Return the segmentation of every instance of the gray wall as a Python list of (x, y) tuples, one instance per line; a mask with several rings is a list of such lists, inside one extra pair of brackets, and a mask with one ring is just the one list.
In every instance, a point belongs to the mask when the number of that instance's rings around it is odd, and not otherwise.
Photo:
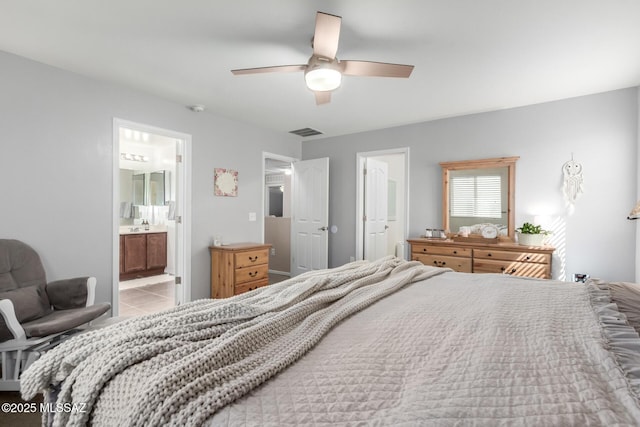
[[(636, 87), (611, 92), (525, 107), (439, 120), (363, 133), (302, 142), (303, 159), (330, 157), (330, 223), (338, 226), (339, 232), (330, 236), (330, 266), (336, 266), (348, 261), (355, 253), (355, 213), (356, 153), (398, 147), (410, 147), (410, 235), (419, 236), (425, 229), (441, 226), (441, 169), (438, 162), (520, 155), (516, 170), (516, 225), (533, 220), (534, 216), (544, 215), (546, 225), (555, 231), (552, 242), (557, 248), (554, 264), (554, 277), (570, 279), (572, 274), (582, 272), (606, 279), (633, 281), (635, 276), (635, 222), (625, 218), (635, 203), (637, 193), (638, 93)], [(584, 192), (571, 215), (565, 208), (562, 193), (562, 166), (573, 154), (575, 160), (583, 164)]]
[[(112, 198), (113, 164), (112, 126), (114, 117), (185, 133), (192, 135), (192, 299), (209, 297), (210, 262), (207, 249), (213, 235), (222, 235), (225, 241), (262, 241), (260, 222), (248, 222), (248, 212), (262, 213), (262, 151), (300, 158), (300, 139), (224, 118), (208, 112), (197, 114), (178, 104), (119, 86), (90, 79), (0, 51), (0, 180), (2, 187), (0, 194), (0, 238), (16, 238), (26, 242), (40, 252), (49, 280), (92, 274), (98, 278), (97, 301), (110, 301), (112, 290)], [(239, 195), (235, 198), (213, 196), (213, 174), (215, 166), (239, 170)]]

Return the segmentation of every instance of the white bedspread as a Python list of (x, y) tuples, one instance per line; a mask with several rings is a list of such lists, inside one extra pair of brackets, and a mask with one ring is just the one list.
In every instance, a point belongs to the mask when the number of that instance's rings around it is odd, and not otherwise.
[(620, 325), (612, 334), (638, 348), (640, 340), (613, 311), (580, 284), (512, 278), (508, 276), (454, 273), (450, 272), (408, 286), (347, 319), (327, 335), (319, 344), (296, 363), (260, 387), (218, 412), (207, 424), (219, 426), (363, 425), (444, 426), (635, 426), (640, 425), (640, 408), (629, 383), (637, 380), (626, 378), (622, 371), (639, 367), (637, 353), (612, 353), (611, 332), (605, 333), (600, 323), (610, 320)]

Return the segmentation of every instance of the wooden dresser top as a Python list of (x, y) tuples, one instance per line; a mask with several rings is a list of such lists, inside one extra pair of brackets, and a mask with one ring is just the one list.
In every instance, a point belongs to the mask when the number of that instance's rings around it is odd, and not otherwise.
[(487, 243), (471, 242), (458, 242), (448, 239), (420, 238), (412, 238), (407, 240), (411, 244), (425, 244), (443, 246), (448, 246), (467, 247), (500, 250), (505, 250), (527, 252), (531, 252), (550, 253), (554, 252), (555, 248), (550, 246), (528, 246), (510, 242)]
[(210, 250), (229, 251), (240, 251), (256, 249), (262, 249), (271, 247), (271, 244), (267, 244), (247, 242), (238, 243), (228, 244), (220, 246), (210, 246), (209, 248)]

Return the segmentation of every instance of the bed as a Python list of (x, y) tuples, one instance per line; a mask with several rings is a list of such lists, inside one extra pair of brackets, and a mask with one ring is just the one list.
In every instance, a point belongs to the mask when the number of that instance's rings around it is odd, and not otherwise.
[(633, 295), (602, 282), (571, 283), (488, 274), (459, 273), (390, 257), (372, 263), (361, 261), (330, 270), (307, 274), (225, 300), (198, 300), (159, 314), (129, 320), (78, 336), (46, 354), (26, 371), (21, 380), (23, 398), (45, 389), (47, 399), (72, 409), (44, 414), (46, 422), (53, 425), (205, 425), (209, 426), (378, 425), (465, 425), (626, 426), (640, 425), (640, 337), (611, 297), (618, 294), (633, 311)]

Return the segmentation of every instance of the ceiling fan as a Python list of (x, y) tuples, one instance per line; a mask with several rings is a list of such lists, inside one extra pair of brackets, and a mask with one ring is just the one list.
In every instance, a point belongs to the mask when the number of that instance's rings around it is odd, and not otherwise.
[(338, 47), (341, 23), (341, 17), (317, 11), (315, 31), (312, 41), (313, 53), (307, 64), (275, 66), (232, 70), (233, 75), (252, 74), (274, 72), (288, 72), (303, 71), (307, 87), (314, 92), (317, 105), (329, 103), (331, 99), (331, 92), (340, 86), (342, 75), (409, 78), (414, 66), (398, 64), (364, 61), (345, 60), (341, 61), (337, 59), (336, 54)]

